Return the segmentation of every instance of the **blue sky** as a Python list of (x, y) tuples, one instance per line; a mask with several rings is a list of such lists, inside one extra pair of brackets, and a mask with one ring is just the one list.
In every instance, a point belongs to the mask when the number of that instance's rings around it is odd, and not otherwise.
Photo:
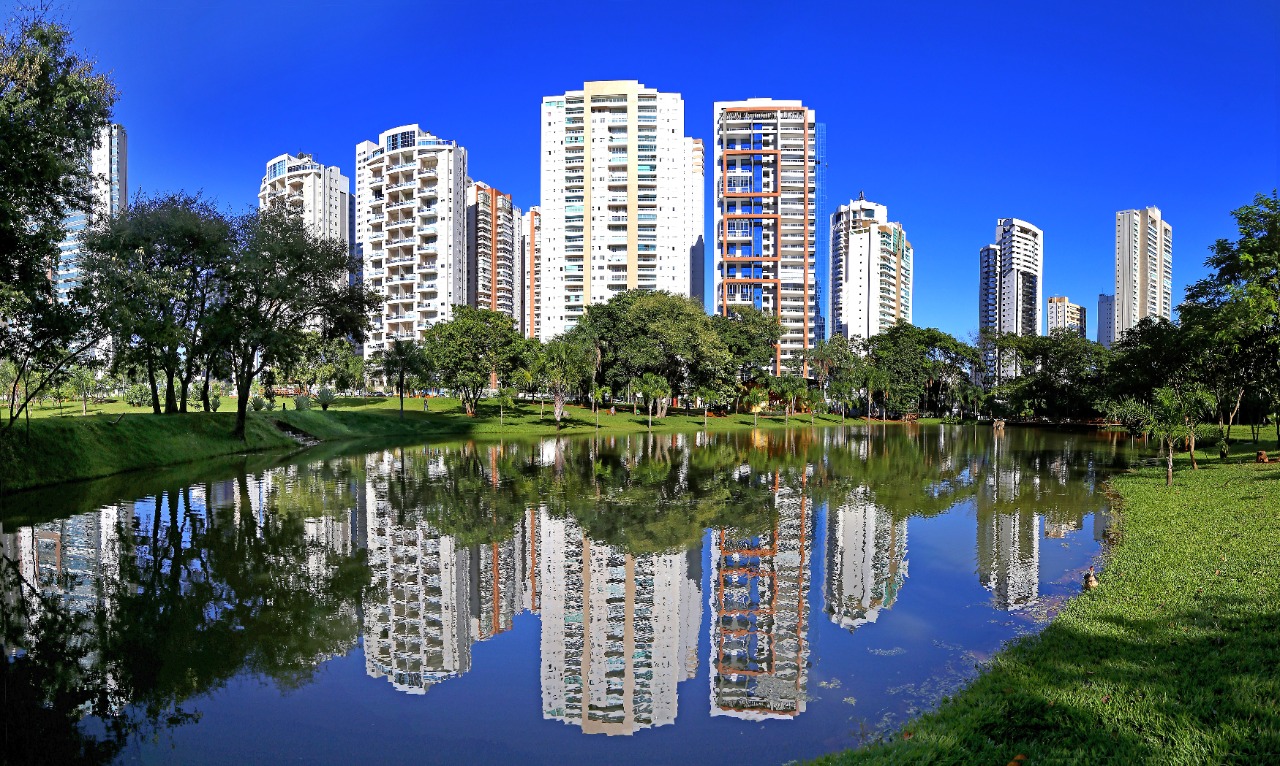
[(355, 144), (395, 125), (413, 123), (468, 147), (471, 175), (511, 193), (522, 208), (538, 202), (538, 110), (541, 98), (598, 79), (632, 79), (685, 97), (687, 132), (710, 145), (713, 101), (759, 96), (802, 99), (828, 127), (828, 208), (864, 192), (904, 225), (916, 250), (915, 323), (965, 335), (976, 328), (977, 250), (991, 239), (997, 217), (1023, 217), (1045, 230), (1045, 295), (1066, 294), (1089, 309), (1089, 335), (1095, 337), (1096, 296), (1113, 284), (1114, 211), (1156, 204), (1174, 227), (1175, 303), (1185, 285), (1203, 275), (1207, 248), (1216, 238), (1235, 236), (1229, 211), (1280, 185), (1280, 8), (1276, 2), (1165, 3), (775, 3), (622, 2), (522, 3), (334, 2), (96, 2), (67, 4), (63, 13), (80, 47), (111, 72), (122, 93), (115, 117), (128, 129), (131, 191), (201, 190), (233, 210), (253, 206), (266, 160), (285, 151), (306, 151), (352, 175)]

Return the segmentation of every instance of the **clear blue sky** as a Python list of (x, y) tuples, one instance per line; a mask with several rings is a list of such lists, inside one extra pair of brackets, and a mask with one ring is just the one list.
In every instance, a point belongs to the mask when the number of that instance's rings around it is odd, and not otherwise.
[(197, 188), (232, 209), (252, 206), (266, 160), (285, 151), (306, 151), (352, 175), (355, 143), (412, 121), (468, 147), (471, 175), (512, 193), (521, 208), (538, 202), (539, 100), (596, 79), (632, 79), (685, 97), (687, 132), (710, 145), (713, 101), (760, 96), (802, 99), (828, 127), (828, 207), (864, 192), (904, 225), (916, 250), (915, 323), (964, 335), (976, 328), (977, 250), (991, 239), (997, 217), (1023, 217), (1046, 231), (1045, 295), (1066, 294), (1089, 309), (1089, 336), (1095, 337), (1096, 296), (1113, 285), (1114, 211), (1156, 204), (1174, 227), (1175, 303), (1185, 285), (1204, 274), (1202, 262), (1213, 239), (1235, 236), (1229, 212), (1280, 183), (1280, 2), (1043, 3), (647, 2), (364, 2), (177, 2), (94, 1), (68, 5), (63, 13), (81, 47), (112, 73), (122, 93), (115, 117), (128, 129), (130, 186), (148, 192)]

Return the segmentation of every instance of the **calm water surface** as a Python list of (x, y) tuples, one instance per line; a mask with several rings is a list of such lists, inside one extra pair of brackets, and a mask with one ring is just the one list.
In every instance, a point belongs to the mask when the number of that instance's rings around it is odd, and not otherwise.
[(150, 476), (137, 475), (8, 497), (3, 510), (4, 748), (16, 760), (161, 763), (300, 762), (682, 763), (697, 760), (774, 764), (857, 745), (886, 732), (970, 680), (1004, 641), (1040, 628), (1077, 586), (1107, 529), (1107, 504), (1099, 483), (1128, 460), (1129, 448), (1115, 437), (1014, 429), (996, 438), (988, 429), (898, 426), (721, 435), (684, 434), (440, 444), (237, 458)]

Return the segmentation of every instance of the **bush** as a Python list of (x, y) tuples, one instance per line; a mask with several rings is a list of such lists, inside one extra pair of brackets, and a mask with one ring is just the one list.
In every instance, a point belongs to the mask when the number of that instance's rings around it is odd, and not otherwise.
[(295, 405), (295, 410), (302, 411), (309, 409), (311, 405), (311, 399), (309, 395), (305, 394), (301, 394), (292, 398)]
[(209, 400), (209, 409), (215, 413), (219, 410), (221, 403), (221, 396), (218, 390), (215, 389), (210, 391)]
[(255, 412), (266, 409), (267, 402), (262, 396), (253, 396), (249, 403)]
[(327, 387), (323, 387), (316, 393), (315, 400), (321, 407), (326, 412), (330, 405), (336, 401), (337, 397), (336, 393), (331, 389)]
[(150, 392), (148, 388), (141, 384), (135, 384), (128, 387), (124, 397), (127, 404), (134, 407), (142, 407), (148, 404), (150, 397)]
[(1222, 439), (1222, 434), (1216, 424), (1201, 424), (1196, 427), (1195, 434), (1196, 445), (1197, 449), (1210, 449), (1218, 445)]

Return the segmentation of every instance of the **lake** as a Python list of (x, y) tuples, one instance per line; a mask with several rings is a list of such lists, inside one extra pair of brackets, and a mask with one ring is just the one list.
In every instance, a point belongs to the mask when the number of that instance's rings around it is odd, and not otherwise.
[(348, 762), (665, 764), (732, 759), (738, 763), (778, 764), (858, 745), (884, 735), (968, 682), (1006, 641), (1039, 630), (1073, 594), (1108, 533), (1108, 502), (1101, 483), (1136, 454), (1125, 436), (1012, 428), (997, 436), (987, 427), (849, 425), (831, 428), (386, 445), (324, 445), (290, 456), (255, 454), (5, 497), (0, 532), (5, 669), (5, 753), (16, 761), (149, 763)]

